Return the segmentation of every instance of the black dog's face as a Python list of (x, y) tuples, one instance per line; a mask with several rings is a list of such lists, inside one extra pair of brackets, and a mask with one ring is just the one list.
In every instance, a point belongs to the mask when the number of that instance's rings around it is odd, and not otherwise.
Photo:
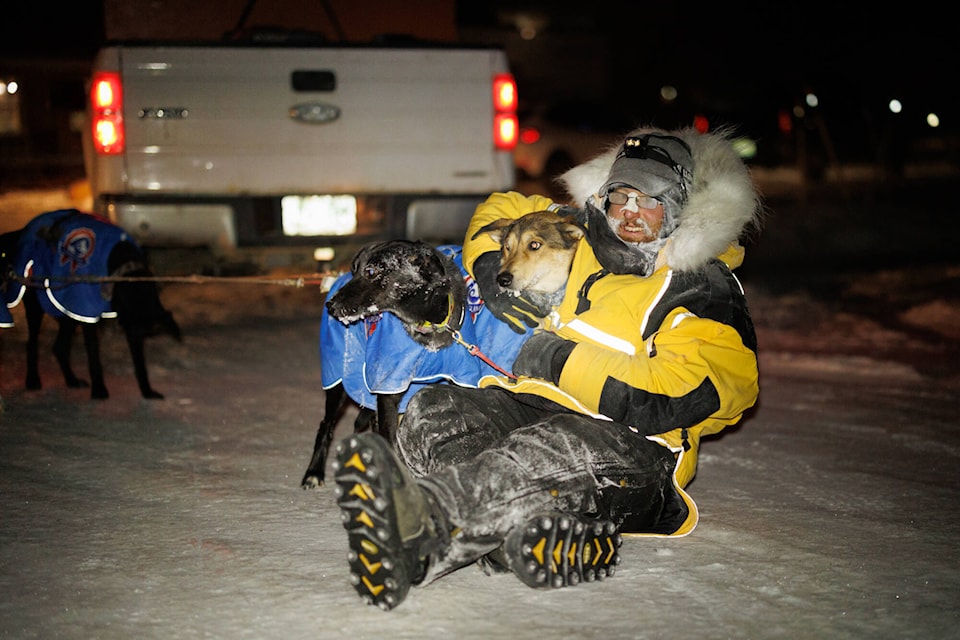
[(442, 264), (429, 244), (402, 240), (392, 240), (365, 245), (354, 257), (351, 268), (352, 277), (326, 304), (329, 313), (344, 323), (350, 323), (388, 310), (404, 321), (422, 322), (421, 312), (414, 308), (425, 304), (430, 289), (441, 285), (438, 279), (444, 272)]

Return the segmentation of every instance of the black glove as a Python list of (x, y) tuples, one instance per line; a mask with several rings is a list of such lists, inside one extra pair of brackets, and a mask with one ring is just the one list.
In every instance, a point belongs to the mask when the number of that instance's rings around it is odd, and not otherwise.
[(567, 360), (577, 343), (567, 340), (549, 332), (540, 332), (535, 334), (524, 343), (513, 365), (513, 373), (518, 376), (526, 376), (539, 378), (550, 381), (559, 386), (560, 375)]
[(562, 205), (554, 211), (557, 215), (562, 217), (567, 216), (572, 216), (577, 224), (585, 227), (587, 220), (587, 213), (585, 209), (576, 207), (569, 205)]
[(538, 326), (541, 318), (549, 314), (550, 310), (545, 310), (523, 298), (506, 291), (501, 290), (496, 280), (500, 265), (500, 259), (499, 252), (492, 251), (483, 254), (475, 261), (473, 270), (481, 294), (488, 309), (499, 319), (509, 325), (511, 329), (517, 333), (522, 334), (526, 331), (525, 327), (534, 328)]

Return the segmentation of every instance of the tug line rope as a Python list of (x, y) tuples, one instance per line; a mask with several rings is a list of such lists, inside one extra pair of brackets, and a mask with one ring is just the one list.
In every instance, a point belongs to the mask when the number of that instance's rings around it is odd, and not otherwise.
[(320, 286), (325, 293), (336, 278), (344, 272), (340, 271), (329, 271), (306, 275), (271, 278), (260, 276), (206, 276), (197, 274), (181, 276), (41, 276), (33, 274), (26, 277), (11, 273), (8, 277), (25, 286), (39, 288), (53, 288), (48, 285), (57, 282), (58, 288), (80, 283), (92, 284), (126, 282), (148, 282), (198, 284), (221, 283), (276, 285), (300, 288), (311, 286)]
[[(48, 277), (33, 275), (25, 277), (16, 274), (11, 271), (6, 277), (28, 287), (53, 289), (49, 283), (59, 283), (59, 288), (65, 287), (78, 283), (108, 283), (145, 281), (154, 282), (196, 284), (221, 283), (276, 285), (303, 288), (310, 286), (319, 286), (323, 294), (327, 292), (335, 279), (344, 273), (343, 271), (329, 271), (306, 275), (275, 278), (256, 276), (205, 276), (196, 274), (184, 276), (74, 276)], [(469, 354), (482, 360), (500, 373), (515, 381), (517, 377), (499, 366), (480, 350), (478, 346), (465, 341), (459, 331), (446, 328), (452, 332), (455, 342), (466, 348)]]

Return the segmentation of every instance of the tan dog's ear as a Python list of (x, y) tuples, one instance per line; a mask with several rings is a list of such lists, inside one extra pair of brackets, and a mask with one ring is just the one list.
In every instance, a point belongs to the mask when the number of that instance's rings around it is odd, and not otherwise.
[(515, 220), (508, 218), (501, 218), (488, 224), (481, 228), (473, 235), (471, 239), (476, 239), (480, 234), (487, 233), (496, 242), (501, 243), (503, 235), (505, 229), (512, 225)]

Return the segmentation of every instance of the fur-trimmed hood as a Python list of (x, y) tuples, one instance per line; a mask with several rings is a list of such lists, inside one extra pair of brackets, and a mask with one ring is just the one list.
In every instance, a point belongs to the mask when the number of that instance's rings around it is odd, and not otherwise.
[[(688, 199), (679, 215), (679, 224), (663, 251), (666, 262), (671, 268), (682, 271), (697, 269), (710, 259), (719, 255), (738, 240), (749, 227), (758, 227), (760, 221), (761, 201), (747, 168), (735, 151), (730, 141), (731, 131), (726, 129), (704, 134), (692, 128), (673, 131), (666, 131), (654, 128), (638, 128), (624, 137), (649, 133), (661, 133), (675, 136), (689, 144), (694, 162), (693, 180)], [(616, 146), (583, 164), (569, 170), (558, 178), (577, 205), (583, 205), (592, 197), (596, 206), (600, 206), (598, 192), (605, 182), (622, 143), (618, 142)]]

